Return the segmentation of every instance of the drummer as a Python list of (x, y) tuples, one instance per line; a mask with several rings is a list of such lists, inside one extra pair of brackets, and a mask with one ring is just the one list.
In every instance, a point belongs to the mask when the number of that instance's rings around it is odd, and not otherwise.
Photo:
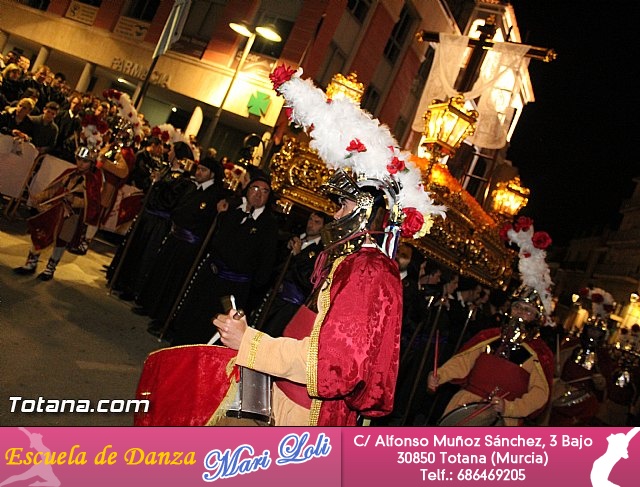
[[(504, 325), (500, 328), (494, 328), (481, 331), (465, 344), (462, 350), (436, 370), (428, 374), (428, 389), (434, 391), (441, 385), (451, 381), (461, 385), (461, 389), (451, 398), (442, 417), (464, 405), (474, 402), (484, 402), (503, 417), (505, 426), (523, 425), (527, 419), (531, 419), (542, 411), (549, 401), (554, 369), (553, 353), (539, 335), (540, 327), (546, 318), (550, 304), (548, 269), (544, 263), (544, 250), (534, 247), (520, 233), (525, 230), (521, 226), (519, 231), (511, 230), (510, 239), (522, 247), (519, 266), (523, 284), (512, 294), (512, 303)], [(523, 259), (530, 259), (527, 264), (537, 262), (539, 266), (522, 264)]]

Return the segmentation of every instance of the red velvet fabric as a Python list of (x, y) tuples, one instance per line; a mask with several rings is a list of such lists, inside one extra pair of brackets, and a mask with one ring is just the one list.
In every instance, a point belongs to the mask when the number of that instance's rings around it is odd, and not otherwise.
[(335, 270), (330, 290), (330, 308), (323, 321), (319, 337), (317, 364), (317, 392), (322, 401), (318, 426), (351, 426), (356, 424), (358, 413), (368, 417), (378, 417), (391, 413), (398, 370), (400, 337), (402, 314), (402, 287), (397, 264), (375, 248), (363, 248), (357, 252), (348, 256)]
[(227, 366), (230, 360), (236, 356), (236, 351), (225, 347), (206, 345), (191, 345), (162, 349), (152, 353), (146, 358), (136, 393), (136, 399), (148, 399), (150, 403), (149, 411), (145, 413), (139, 412), (134, 417), (134, 426), (201, 426), (206, 424), (223, 400), (230, 387), (230, 380), (227, 374)]

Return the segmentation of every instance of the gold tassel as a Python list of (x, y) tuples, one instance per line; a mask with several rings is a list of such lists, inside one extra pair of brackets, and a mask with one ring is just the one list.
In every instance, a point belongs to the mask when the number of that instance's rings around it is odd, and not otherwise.
[(229, 378), (230, 386), (224, 398), (218, 407), (214, 412), (205, 425), (206, 426), (215, 426), (221, 419), (226, 417), (226, 413), (235, 399), (238, 388), (238, 383), (235, 379), (234, 369), (235, 367), (236, 358), (234, 356), (228, 363), (226, 369), (226, 373)]

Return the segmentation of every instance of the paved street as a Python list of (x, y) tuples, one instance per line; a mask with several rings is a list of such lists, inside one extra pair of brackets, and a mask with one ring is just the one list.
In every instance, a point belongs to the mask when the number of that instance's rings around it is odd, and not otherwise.
[[(132, 415), (124, 413), (11, 413), (11, 396), (18, 396), (28, 400), (47, 399), (89, 399), (95, 406), (100, 399), (133, 399), (143, 362), (148, 353), (164, 345), (146, 332), (147, 319), (130, 312), (131, 304), (109, 295), (102, 266), (111, 262), (115, 247), (103, 241), (94, 241), (88, 255), (80, 256), (65, 253), (52, 281), (42, 282), (31, 276), (15, 276), (11, 268), (24, 264), (30, 243), (23, 214), (10, 221), (4, 215), (0, 218), (0, 425), (127, 426), (132, 424)], [(45, 250), (37, 271), (43, 270), (51, 251)], [(17, 402), (17, 411), (33, 404)]]

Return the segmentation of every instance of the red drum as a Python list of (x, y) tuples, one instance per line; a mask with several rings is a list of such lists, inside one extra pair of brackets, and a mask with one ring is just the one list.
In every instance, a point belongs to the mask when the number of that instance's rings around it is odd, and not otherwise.
[(552, 402), (552, 407), (549, 422), (549, 426), (567, 426), (586, 425), (597, 414), (599, 407), (599, 403), (597, 398), (589, 389), (570, 386), (566, 392)]
[(501, 415), (492, 408), (489, 402), (476, 402), (463, 405), (455, 409), (444, 416), (440, 420), (437, 424), (439, 426), (504, 426), (504, 421)]
[(210, 345), (187, 345), (167, 348), (152, 352), (145, 361), (136, 394), (137, 400), (149, 400), (149, 410), (137, 412), (134, 417), (134, 426), (202, 426), (207, 424), (222, 403), (230, 392), (231, 385), (235, 385), (239, 378), (235, 364), (236, 351), (225, 347)]

